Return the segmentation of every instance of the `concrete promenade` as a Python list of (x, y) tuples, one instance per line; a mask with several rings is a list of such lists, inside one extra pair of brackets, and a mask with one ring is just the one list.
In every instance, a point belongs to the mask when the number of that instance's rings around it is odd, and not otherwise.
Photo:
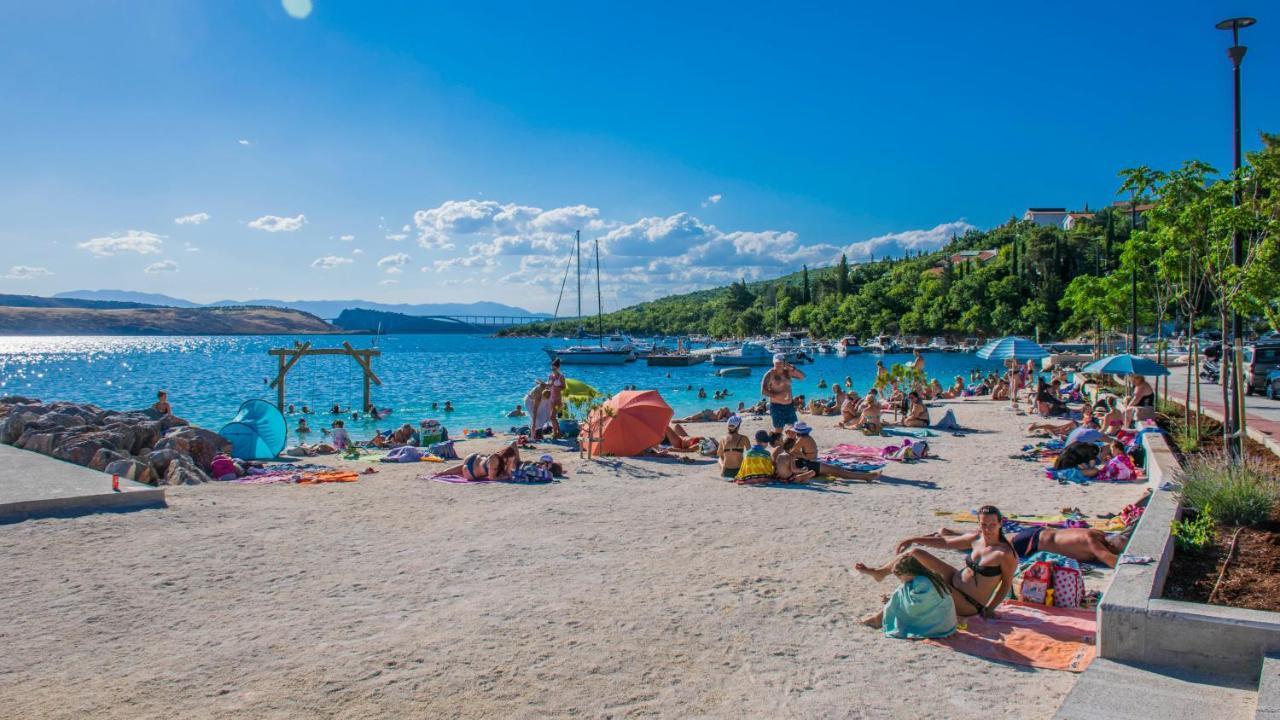
[(0, 523), (13, 522), (35, 517), (77, 515), (101, 511), (165, 505), (165, 489), (121, 479), (119, 492), (112, 491), (110, 475), (39, 454), (0, 444)]

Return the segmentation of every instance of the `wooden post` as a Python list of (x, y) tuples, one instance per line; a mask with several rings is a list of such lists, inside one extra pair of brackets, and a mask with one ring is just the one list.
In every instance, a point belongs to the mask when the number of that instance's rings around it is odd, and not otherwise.
[(285, 359), (283, 355), (278, 355), (278, 362), (277, 390), (278, 408), (282, 415), (285, 411)]
[(362, 366), (363, 384), (363, 407), (367, 410), (371, 403), (371, 397), (370, 374), (367, 366)]

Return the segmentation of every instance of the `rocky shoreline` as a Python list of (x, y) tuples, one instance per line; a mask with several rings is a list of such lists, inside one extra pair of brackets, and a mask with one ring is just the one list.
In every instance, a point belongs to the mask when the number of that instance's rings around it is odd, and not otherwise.
[(0, 442), (139, 482), (155, 485), (190, 485), (210, 482), (210, 464), (216, 455), (231, 452), (231, 444), (215, 432), (190, 425), (185, 419), (159, 413), (151, 409), (128, 411), (105, 410), (91, 404), (64, 402), (43, 403), (39, 400), (16, 396), (0, 397)]

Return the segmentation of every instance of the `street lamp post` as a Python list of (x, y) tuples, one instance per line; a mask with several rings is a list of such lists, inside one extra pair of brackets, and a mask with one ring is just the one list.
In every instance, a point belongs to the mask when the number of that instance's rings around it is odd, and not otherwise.
[[(1137, 254), (1133, 254), (1134, 261), (1131, 267), (1131, 327), (1130, 354), (1137, 355), (1139, 349), (1138, 344), (1137, 313), (1137, 285), (1136, 276)], [(1136, 191), (1131, 194), (1131, 225), (1129, 242), (1133, 242), (1137, 228)]]
[[(1229, 451), (1235, 457), (1241, 457), (1242, 439), (1240, 435), (1245, 412), (1240, 384), (1239, 363), (1242, 357), (1242, 322), (1238, 312), (1232, 311), (1230, 332), (1234, 349), (1229, 378), (1224, 378), (1230, 385), (1231, 390), (1228, 394), (1229, 405), (1227, 409)], [(1216, 29), (1232, 31), (1233, 45), (1226, 51), (1233, 67), (1234, 123), (1233, 167), (1238, 175), (1242, 163), (1241, 142), (1241, 79), (1240, 70), (1247, 48), (1239, 44), (1239, 29), (1256, 24), (1256, 19), (1249, 17), (1236, 17), (1216, 23)], [(1237, 229), (1233, 234), (1232, 257), (1237, 268), (1243, 265), (1244, 255), (1243, 238)], [(1238, 178), (1234, 179), (1233, 206), (1238, 207), (1242, 201)]]

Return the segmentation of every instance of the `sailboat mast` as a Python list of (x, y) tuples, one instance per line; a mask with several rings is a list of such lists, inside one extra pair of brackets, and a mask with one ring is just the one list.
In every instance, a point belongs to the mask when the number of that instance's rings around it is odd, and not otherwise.
[(581, 273), (580, 231), (575, 231), (575, 244), (577, 260), (576, 262), (577, 268), (577, 301), (578, 305), (577, 316), (579, 320), (580, 331), (582, 326), (581, 320), (582, 316), (582, 298)]
[(601, 285), (600, 264), (599, 245), (598, 236), (595, 239), (595, 252), (597, 283), (598, 312), (597, 321), (597, 332), (600, 339), (600, 345), (603, 346), (602, 309), (603, 304), (602, 299)]

